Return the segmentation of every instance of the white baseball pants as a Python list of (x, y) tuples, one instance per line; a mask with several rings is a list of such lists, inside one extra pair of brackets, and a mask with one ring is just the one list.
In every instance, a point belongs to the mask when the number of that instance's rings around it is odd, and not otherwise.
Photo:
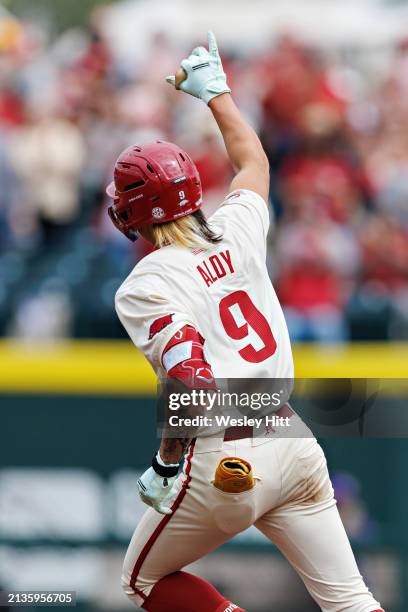
[[(142, 518), (134, 533), (125, 558), (122, 580), (125, 592), (137, 606), (141, 606), (157, 581), (199, 559), (248, 527), (254, 525), (275, 543), (300, 576), (309, 592), (324, 612), (370, 612), (380, 609), (380, 605), (369, 592), (358, 570), (355, 559), (337, 509), (323, 451), (296, 414), (292, 419), (301, 434), (310, 437), (284, 438), (273, 435), (268, 439), (259, 440), (245, 439), (227, 442), (213, 438), (200, 438), (190, 447), (183, 472), (180, 476), (172, 514), (164, 516), (149, 508)], [(255, 488), (237, 495), (220, 491), (211, 484), (218, 462), (226, 456), (238, 456), (250, 462), (257, 480)]]

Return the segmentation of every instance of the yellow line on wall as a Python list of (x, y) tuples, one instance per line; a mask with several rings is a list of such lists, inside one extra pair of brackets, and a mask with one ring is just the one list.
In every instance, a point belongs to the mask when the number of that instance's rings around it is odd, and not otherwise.
[(28, 393), (112, 394), (150, 394), (156, 390), (156, 379), (152, 369), (142, 354), (134, 348), (130, 342), (80, 341), (52, 345), (28, 346), (5, 342), (0, 343), (0, 391)]
[[(0, 392), (15, 393), (112, 394), (147, 394), (154, 393), (156, 388), (156, 378), (150, 366), (143, 356), (128, 341), (69, 341), (53, 345), (28, 345), (5, 341), (0, 341)], [(314, 345), (295, 345), (294, 350), (296, 373), (297, 378), (408, 378), (408, 343), (394, 344), (353, 344), (342, 346), (321, 347)]]
[(408, 378), (408, 343), (352, 343), (341, 346), (327, 346), (308, 344), (295, 345), (294, 350), (296, 377), (303, 378)]

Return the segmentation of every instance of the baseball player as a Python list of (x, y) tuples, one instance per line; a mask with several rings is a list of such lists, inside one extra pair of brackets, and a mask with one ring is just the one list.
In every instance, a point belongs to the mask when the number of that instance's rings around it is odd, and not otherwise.
[[(211, 388), (216, 378), (294, 378), (290, 340), (282, 311), (270, 281), (265, 263), (268, 214), (269, 164), (257, 135), (242, 117), (231, 96), (213, 33), (208, 34), (208, 49), (199, 46), (180, 64), (183, 70), (166, 81), (207, 104), (221, 132), (234, 172), (229, 194), (209, 221), (200, 210), (202, 195), (198, 171), (188, 154), (177, 146), (160, 140), (130, 147), (120, 155), (115, 165), (114, 180), (106, 190), (114, 200), (108, 212), (115, 226), (133, 241), (138, 234), (158, 248), (139, 262), (116, 293), (116, 311), (134, 344), (143, 352), (160, 378), (172, 379), (190, 387), (203, 385)], [(205, 555), (253, 524), (275, 544), (302, 578), (308, 591), (324, 612), (383, 612), (363, 582), (337, 510), (323, 452), (311, 433), (287, 404), (277, 411), (290, 423), (291, 437), (283, 435), (275, 428), (266, 429), (263, 436), (254, 436), (251, 427), (227, 428), (222, 435), (211, 430), (195, 439), (164, 437), (150, 467), (138, 480), (139, 495), (149, 507), (135, 530), (123, 565), (123, 589), (135, 605), (151, 612), (243, 612), (243, 608), (223, 596), (211, 584), (183, 570), (185, 566)]]

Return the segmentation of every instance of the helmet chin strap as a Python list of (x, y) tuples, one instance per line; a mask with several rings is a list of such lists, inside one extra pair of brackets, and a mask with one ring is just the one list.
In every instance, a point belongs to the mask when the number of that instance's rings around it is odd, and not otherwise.
[(139, 233), (134, 229), (129, 229), (127, 233), (127, 236), (132, 242), (136, 242), (137, 241), (139, 237)]

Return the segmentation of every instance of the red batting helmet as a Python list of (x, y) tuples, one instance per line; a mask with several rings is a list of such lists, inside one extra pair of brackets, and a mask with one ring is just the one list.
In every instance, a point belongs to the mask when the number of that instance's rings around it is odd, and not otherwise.
[(137, 230), (142, 226), (172, 221), (192, 213), (201, 206), (202, 198), (201, 182), (196, 166), (187, 153), (176, 145), (162, 141), (154, 141), (139, 145), (130, 146), (122, 152), (116, 162), (114, 172), (114, 180), (106, 189), (107, 194), (114, 199), (108, 210), (109, 215), (116, 228), (132, 240), (137, 239)]

